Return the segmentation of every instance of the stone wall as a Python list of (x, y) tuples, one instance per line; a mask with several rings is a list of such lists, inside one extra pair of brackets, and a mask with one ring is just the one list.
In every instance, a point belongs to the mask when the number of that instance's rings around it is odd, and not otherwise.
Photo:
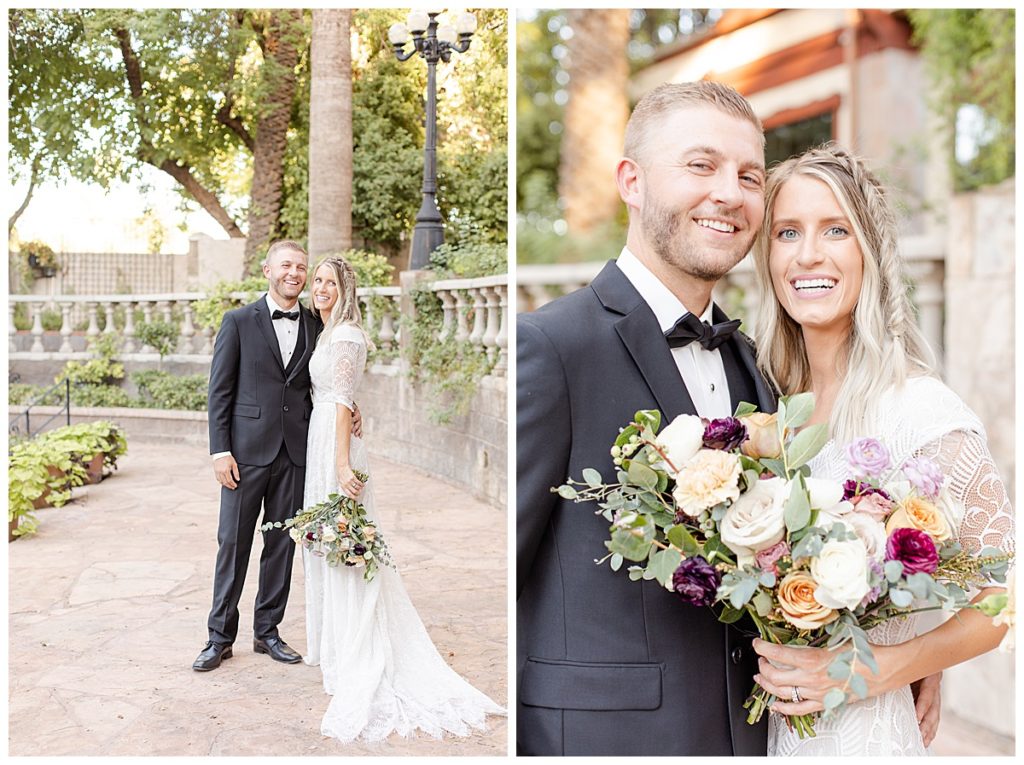
[[(980, 417), (986, 428), (989, 447), (1012, 502), (1015, 495), (1015, 357), (1014, 292), (1015, 270), (1015, 181), (1011, 178), (1004, 183), (972, 193), (955, 196), (951, 205), (947, 259), (945, 336), (947, 365), (945, 380)], [(1014, 655), (994, 652), (946, 671), (943, 683), (944, 707), (974, 724), (1007, 736), (1013, 736), (1015, 717)]]

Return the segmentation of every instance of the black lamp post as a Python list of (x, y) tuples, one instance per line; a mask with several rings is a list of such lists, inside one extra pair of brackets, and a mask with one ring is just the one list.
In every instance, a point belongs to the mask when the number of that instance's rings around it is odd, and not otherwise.
[[(436, 65), (439, 60), (449, 62), (453, 51), (463, 53), (470, 47), (470, 39), (476, 28), (476, 17), (471, 13), (461, 13), (455, 27), (439, 23), (437, 16), (443, 11), (412, 9), (405, 23), (394, 23), (389, 30), (389, 40), (399, 61), (405, 61), (419, 53), (427, 62), (428, 71), (426, 117), (426, 137), (424, 153), (424, 171), (421, 206), (417, 215), (410, 257), (410, 270), (426, 269), (429, 265), (430, 254), (444, 242), (442, 219), (436, 201), (437, 186), (436, 173)], [(406, 52), (405, 47), (411, 31), (413, 48)]]

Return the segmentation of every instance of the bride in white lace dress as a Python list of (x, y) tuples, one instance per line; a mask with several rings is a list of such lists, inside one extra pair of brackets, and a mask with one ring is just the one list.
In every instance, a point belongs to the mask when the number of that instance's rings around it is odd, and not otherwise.
[[(463, 736), (484, 727), (486, 714), (505, 714), (504, 710), (454, 672), (439, 655), (407, 595), (398, 571), (382, 565), (372, 582), (364, 582), (362, 569), (326, 566), (325, 559), (303, 550), (306, 598), (307, 664), (321, 666), (325, 691), (333, 697), (320, 725), (322, 734), (342, 740), (382, 741), (394, 732), (406, 737), (418, 729), (434, 737), (452, 734)], [(372, 472), (364, 439), (352, 435), (352, 411), (366, 360), (369, 341), (360, 324), (355, 273), (342, 258), (328, 257), (315, 269), (311, 290), (312, 307), (326, 322), (309, 365), (312, 382), (313, 408), (309, 424), (304, 507), (308, 507), (339, 491), (360, 498), (370, 519), (375, 519)], [(356, 470), (371, 475), (364, 486), (355, 474)]]
[[(844, 447), (858, 437), (876, 437), (888, 448), (895, 467), (914, 456), (927, 455), (941, 466), (954, 507), (948, 519), (964, 549), (975, 552), (988, 545), (1011, 553), (1014, 545), (1014, 523), (1008, 496), (987, 447), (984, 426), (957, 395), (934, 376), (927, 346), (914, 321), (896, 248), (896, 224), (883, 188), (861, 161), (830, 145), (809, 151), (774, 168), (767, 185), (765, 222), (754, 252), (760, 282), (773, 288), (763, 299), (757, 334), (760, 366), (781, 392), (814, 391), (816, 408), (810, 423), (828, 423), (832, 437), (811, 465), (813, 475), (842, 481), (851, 474)], [(884, 755), (925, 755), (937, 722), (937, 706), (928, 711), (919, 725), (911, 683), (931, 683), (934, 696), (940, 671), (996, 647), (1006, 631), (977, 611), (969, 611), (920, 636), (916, 617), (889, 621), (868, 632), (880, 670), (877, 676), (860, 666), (868, 681), (869, 697), (849, 702), (835, 717), (815, 722), (816, 737), (801, 740), (782, 715), (822, 711), (824, 694), (839, 683), (826, 675), (832, 656), (824, 649), (786, 648), (755, 640), (755, 648), (761, 656), (758, 682), (778, 698), (769, 722), (768, 754), (777, 756)]]

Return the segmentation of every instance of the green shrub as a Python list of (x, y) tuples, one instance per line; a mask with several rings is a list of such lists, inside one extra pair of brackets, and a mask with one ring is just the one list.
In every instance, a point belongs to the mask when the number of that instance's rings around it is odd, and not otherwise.
[(147, 345), (155, 349), (162, 359), (174, 351), (178, 342), (179, 334), (178, 326), (161, 320), (155, 320), (136, 327), (136, 335), (143, 345)]
[[(218, 330), (224, 315), (227, 311), (237, 308), (252, 302), (263, 292), (267, 290), (267, 281), (265, 277), (255, 276), (242, 281), (220, 281), (207, 292), (207, 297), (194, 303), (196, 322), (200, 327)], [(246, 293), (244, 298), (240, 299), (230, 297), (231, 293), (236, 292)]]
[(430, 263), (438, 278), (473, 278), (508, 273), (508, 246), (503, 243), (470, 242), (465, 244), (457, 245), (447, 243), (440, 246), (431, 254)]
[[(336, 253), (331, 253), (331, 255), (342, 257), (351, 265), (356, 275), (358, 287), (391, 286), (393, 277), (394, 266), (389, 263), (387, 257), (373, 252), (362, 250), (351, 249)], [(312, 271), (317, 263), (310, 263), (310, 279), (312, 279)]]
[(85, 362), (69, 361), (58, 375), (53, 379), (57, 383), (66, 377), (70, 378), (73, 385), (116, 385), (125, 378), (124, 366), (115, 360), (122, 341), (120, 336), (115, 333), (98, 335), (90, 341), (89, 349), (94, 357)]
[(149, 408), (179, 410), (205, 411), (207, 406), (207, 396), (208, 380), (206, 376), (201, 374), (185, 376), (176, 376), (164, 371), (154, 370), (147, 370), (133, 373), (131, 378), (138, 388), (139, 394), (136, 405)]
[(84, 385), (73, 385), (71, 389), (71, 397), (73, 406), (88, 407), (131, 407), (135, 404), (131, 396), (123, 389), (114, 385)]

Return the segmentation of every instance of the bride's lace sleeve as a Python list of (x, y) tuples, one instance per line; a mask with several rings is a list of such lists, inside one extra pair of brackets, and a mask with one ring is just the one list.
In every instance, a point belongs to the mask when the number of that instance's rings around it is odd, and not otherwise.
[(1014, 551), (1014, 518), (1008, 495), (983, 436), (973, 431), (955, 430), (929, 443), (917, 453), (936, 460), (946, 477), (945, 485), (951, 496), (963, 507), (963, 515), (960, 519), (957, 536), (964, 550), (975, 553), (987, 545), (1010, 553)]
[(341, 404), (354, 411), (354, 397), (362, 367), (365, 362), (365, 345), (356, 341), (345, 339), (331, 341), (329, 348), (330, 366), (332, 373), (331, 384), (329, 390), (324, 391), (323, 400)]

